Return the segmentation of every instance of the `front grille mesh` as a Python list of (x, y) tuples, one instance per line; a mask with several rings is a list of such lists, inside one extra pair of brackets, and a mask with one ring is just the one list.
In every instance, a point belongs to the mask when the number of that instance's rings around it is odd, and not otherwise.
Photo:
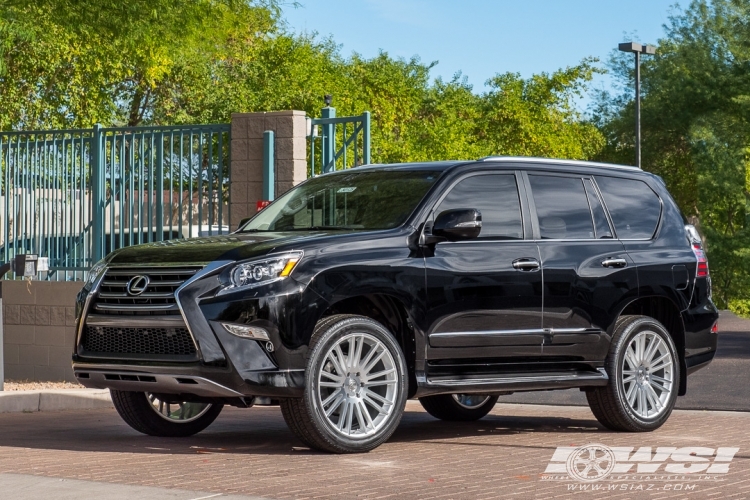
[(196, 357), (196, 349), (188, 330), (184, 328), (131, 328), (87, 326), (82, 341), (83, 350), (90, 353), (125, 355), (160, 356)]

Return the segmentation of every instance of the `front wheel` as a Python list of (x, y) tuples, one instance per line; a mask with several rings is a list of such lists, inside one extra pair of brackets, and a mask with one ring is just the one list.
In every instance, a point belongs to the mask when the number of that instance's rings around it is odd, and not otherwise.
[(606, 363), (606, 369), (610, 379), (607, 386), (588, 389), (586, 393), (589, 405), (597, 420), (607, 428), (618, 431), (640, 432), (656, 430), (667, 420), (675, 405), (680, 374), (680, 363), (672, 338), (663, 326), (653, 318), (642, 316), (623, 316), (617, 321)]
[(405, 359), (400, 347), (391, 333), (379, 323), (366, 317), (347, 315), (338, 315), (320, 320), (311, 339), (303, 398), (280, 400), (282, 413), (291, 430), (307, 445), (320, 450), (337, 453), (365, 452), (375, 448), (387, 440), (395, 430), (401, 418), (405, 405), (408, 391)]
[(454, 421), (472, 421), (480, 419), (487, 415), (493, 408), (498, 400), (498, 396), (494, 396), (475, 394), (453, 394), (449, 395), (441, 395), (422, 397), (419, 400), (424, 409), (431, 415), (441, 420)]
[(149, 393), (114, 390), (110, 389), (111, 397), (116, 410), (126, 423), (139, 432), (149, 435), (163, 437), (184, 437), (193, 435), (205, 429), (216, 419), (223, 408), (223, 404), (170, 401)]

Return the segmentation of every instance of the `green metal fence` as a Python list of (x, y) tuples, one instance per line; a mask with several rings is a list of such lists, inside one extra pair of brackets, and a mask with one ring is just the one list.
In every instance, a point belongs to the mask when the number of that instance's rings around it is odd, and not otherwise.
[(50, 258), (50, 279), (62, 280), (81, 279), (92, 264), (112, 250), (133, 244), (208, 235), (229, 233), (230, 140), (228, 124), (164, 127), (133, 127), (15, 132), (0, 133), (0, 213), (0, 259), (7, 262), (19, 253), (33, 253)]
[[(310, 177), (320, 174), (370, 163), (370, 112), (365, 112), (360, 116), (342, 117), (337, 117), (335, 108), (328, 106), (321, 110), (322, 118), (315, 118), (311, 120), (310, 161)], [(319, 157), (321, 166), (316, 170), (316, 161)], [(338, 141), (342, 144), (340, 148), (335, 147)], [(320, 153), (317, 147), (318, 141), (320, 145)]]

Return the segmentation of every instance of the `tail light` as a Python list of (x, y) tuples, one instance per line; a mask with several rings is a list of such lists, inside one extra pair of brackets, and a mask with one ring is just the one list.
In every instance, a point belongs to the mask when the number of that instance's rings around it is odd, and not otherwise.
[(692, 246), (693, 252), (696, 257), (698, 265), (697, 266), (697, 277), (708, 277), (709, 273), (708, 262), (705, 253), (700, 244), (694, 243)]
[(714, 334), (718, 334), (719, 330), (718, 321), (714, 323), (710, 331)]
[(707, 258), (702, 246), (702, 241), (698, 232), (694, 226), (690, 225), (685, 225), (685, 229), (694, 254), (697, 260), (697, 277), (709, 277), (709, 271)]

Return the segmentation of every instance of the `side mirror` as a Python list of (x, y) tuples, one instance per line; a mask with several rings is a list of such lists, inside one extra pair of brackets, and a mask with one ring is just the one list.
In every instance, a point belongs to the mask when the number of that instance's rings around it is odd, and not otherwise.
[(480, 211), (476, 209), (454, 209), (441, 212), (437, 217), (433, 225), (432, 231), (432, 235), (445, 238), (450, 241), (457, 241), (471, 239), (478, 237), (481, 231), (482, 225), (482, 216)]
[(248, 217), (241, 219), (241, 220), (238, 226), (238, 230), (244, 226), (252, 217)]

